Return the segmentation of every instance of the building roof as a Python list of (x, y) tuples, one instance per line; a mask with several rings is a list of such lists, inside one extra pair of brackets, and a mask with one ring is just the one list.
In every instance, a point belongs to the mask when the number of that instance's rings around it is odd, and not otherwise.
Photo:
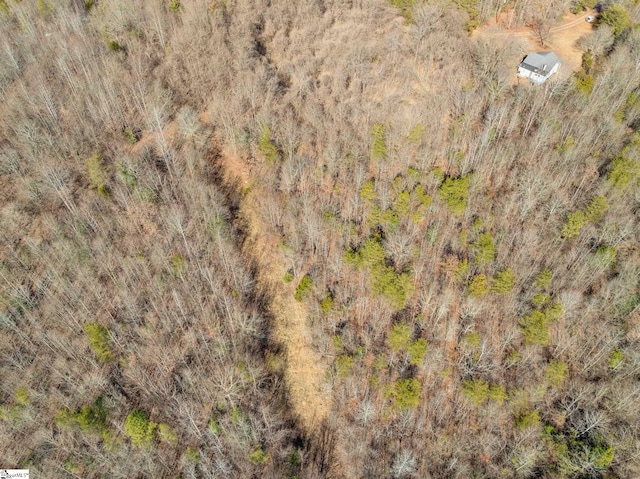
[(527, 55), (520, 65), (520, 67), (528, 70), (540, 75), (545, 76), (553, 69), (556, 64), (561, 63), (559, 57), (553, 52), (534, 52)]

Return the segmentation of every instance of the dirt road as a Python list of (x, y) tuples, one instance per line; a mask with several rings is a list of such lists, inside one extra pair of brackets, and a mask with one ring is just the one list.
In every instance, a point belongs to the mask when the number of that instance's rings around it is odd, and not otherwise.
[[(504, 36), (518, 38), (535, 37), (535, 33), (528, 27), (523, 27), (515, 29), (498, 31), (494, 29), (498, 28), (494, 22), (489, 23), (481, 26), (475, 31), (473, 36), (484, 37), (497, 37)], [(586, 24), (589, 25), (586, 21), (586, 17), (593, 14), (591, 12), (587, 12), (579, 16), (565, 20), (566, 17), (558, 24), (549, 29), (549, 35), (564, 31), (578, 25)]]

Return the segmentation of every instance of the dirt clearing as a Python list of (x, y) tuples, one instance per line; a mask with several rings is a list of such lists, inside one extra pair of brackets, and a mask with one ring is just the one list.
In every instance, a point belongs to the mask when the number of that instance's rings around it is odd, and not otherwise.
[(593, 14), (591, 11), (579, 16), (568, 14), (563, 18), (563, 22), (558, 26), (553, 28), (545, 44), (544, 50), (552, 50), (561, 58), (563, 63), (561, 70), (567, 75), (581, 68), (582, 52), (576, 46), (578, 40), (592, 31), (594, 25), (586, 22), (586, 17)]
[[(569, 13), (563, 16), (561, 20), (550, 28), (549, 33), (544, 39), (545, 44), (541, 45), (538, 37), (532, 28), (526, 27), (506, 28), (511, 22), (508, 14), (504, 13), (499, 16), (496, 23), (495, 17), (479, 27), (471, 37), (487, 39), (498, 39), (502, 41), (524, 41), (528, 53), (534, 51), (554, 51), (562, 61), (562, 65), (558, 73), (559, 77), (564, 79), (581, 68), (582, 52), (576, 46), (578, 40), (592, 31), (594, 25), (585, 21), (588, 15), (595, 15), (595, 11), (588, 11), (577, 15)], [(514, 71), (522, 58), (514, 58)]]

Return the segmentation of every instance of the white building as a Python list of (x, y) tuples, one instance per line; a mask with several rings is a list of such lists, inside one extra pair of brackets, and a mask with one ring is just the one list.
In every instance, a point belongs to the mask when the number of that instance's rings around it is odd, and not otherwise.
[(538, 84), (543, 83), (551, 76), (560, 69), (561, 62), (557, 55), (552, 52), (537, 52), (528, 54), (518, 67), (518, 77), (528, 78), (533, 82)]

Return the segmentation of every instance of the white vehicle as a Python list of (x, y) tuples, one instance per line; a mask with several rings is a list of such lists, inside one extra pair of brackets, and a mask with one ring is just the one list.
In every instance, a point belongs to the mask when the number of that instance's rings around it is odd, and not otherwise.
[(590, 15), (585, 18), (586, 22), (590, 23), (594, 22), (595, 18), (594, 16)]

